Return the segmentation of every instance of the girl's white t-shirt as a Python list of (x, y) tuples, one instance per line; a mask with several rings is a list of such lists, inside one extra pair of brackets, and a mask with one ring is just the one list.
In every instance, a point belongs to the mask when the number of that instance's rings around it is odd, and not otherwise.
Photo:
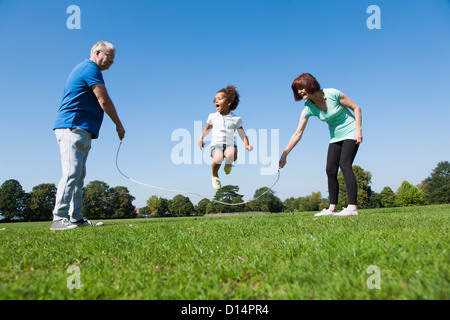
[(212, 131), (211, 146), (222, 146), (223, 144), (230, 145), (236, 144), (235, 138), (234, 136), (235, 130), (242, 127), (242, 121), (241, 117), (237, 116), (231, 112), (226, 115), (222, 115), (218, 112), (209, 114), (207, 121), (207, 125), (208, 124), (212, 125)]

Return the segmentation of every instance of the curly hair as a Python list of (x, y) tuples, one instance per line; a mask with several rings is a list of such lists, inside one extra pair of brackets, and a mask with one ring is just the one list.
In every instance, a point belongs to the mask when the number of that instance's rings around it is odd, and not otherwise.
[(239, 96), (239, 94), (235, 86), (233, 85), (227, 85), (227, 87), (220, 90), (216, 93), (222, 92), (225, 93), (227, 100), (231, 102), (230, 109), (231, 110), (235, 110), (237, 107), (240, 101)]
[(303, 99), (298, 95), (298, 90), (303, 89), (305, 89), (308, 93), (312, 94), (315, 92), (320, 90), (320, 85), (315, 78), (311, 74), (307, 73), (303, 73), (298, 77), (293, 82), (291, 87), (293, 91), (295, 101), (299, 101)]

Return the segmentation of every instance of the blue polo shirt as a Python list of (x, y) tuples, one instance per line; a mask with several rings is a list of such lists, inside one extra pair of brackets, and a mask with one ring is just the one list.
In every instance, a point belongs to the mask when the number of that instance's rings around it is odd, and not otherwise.
[(53, 129), (64, 128), (73, 128), (77, 127), (85, 130), (91, 133), (93, 139), (98, 138), (101, 125), (103, 120), (104, 112), (99, 103), (91, 87), (93, 84), (104, 83), (102, 74), (96, 63), (91, 60), (87, 59), (75, 67), (69, 76), (65, 85), (63, 98), (55, 120)]

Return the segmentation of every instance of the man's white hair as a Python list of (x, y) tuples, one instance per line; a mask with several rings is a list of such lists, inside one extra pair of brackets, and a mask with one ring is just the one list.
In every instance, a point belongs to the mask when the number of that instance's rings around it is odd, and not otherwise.
[(91, 55), (96, 55), (94, 54), (98, 51), (100, 51), (106, 48), (109, 48), (115, 51), (115, 47), (110, 43), (105, 41), (100, 41), (95, 44), (94, 45), (91, 49)]

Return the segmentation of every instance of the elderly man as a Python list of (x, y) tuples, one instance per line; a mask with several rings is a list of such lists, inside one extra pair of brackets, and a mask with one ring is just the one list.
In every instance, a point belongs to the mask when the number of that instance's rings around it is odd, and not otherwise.
[(58, 186), (53, 213), (54, 217), (50, 230), (65, 230), (83, 226), (98, 226), (104, 224), (89, 221), (82, 216), (82, 190), (86, 173), (86, 162), (91, 145), (91, 140), (98, 138), (104, 112), (109, 116), (116, 126), (116, 130), (120, 140), (124, 139), (125, 131), (114, 106), (107, 92), (101, 71), (109, 69), (114, 62), (115, 54), (115, 47), (110, 43), (101, 40), (92, 47), (90, 58), (77, 65), (69, 76), (65, 86), (63, 99), (54, 123), (54, 130), (60, 150), (63, 175)]

